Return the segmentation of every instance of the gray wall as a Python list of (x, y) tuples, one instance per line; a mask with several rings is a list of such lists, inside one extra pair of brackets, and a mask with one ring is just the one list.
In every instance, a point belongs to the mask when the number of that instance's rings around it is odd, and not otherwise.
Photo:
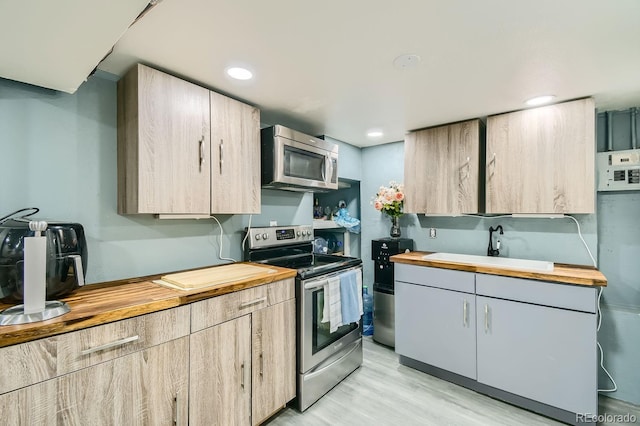
[[(613, 397), (640, 404), (640, 229), (638, 222), (640, 218), (640, 191), (635, 191), (598, 192), (598, 236), (599, 268), (608, 279), (608, 285), (602, 292), (602, 324), (599, 334), (599, 338), (605, 358), (605, 365), (618, 385), (618, 391), (607, 394)], [(628, 110), (611, 112), (613, 118), (612, 137), (613, 150), (624, 150), (631, 149), (630, 115)], [(605, 151), (607, 146), (606, 136), (608, 132), (604, 114), (598, 114), (598, 151)], [(610, 389), (612, 384), (600, 369), (600, 387)], [(639, 117), (636, 117), (637, 128), (640, 129)]]

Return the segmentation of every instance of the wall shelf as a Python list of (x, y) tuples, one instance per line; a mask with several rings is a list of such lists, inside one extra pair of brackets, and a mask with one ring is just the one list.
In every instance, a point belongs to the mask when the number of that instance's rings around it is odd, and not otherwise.
[[(313, 227), (314, 231), (330, 231), (341, 233), (343, 238), (343, 256), (351, 256), (350, 243), (351, 245), (350, 237), (350, 233), (344, 227), (337, 225), (334, 220), (314, 219), (313, 222)], [(320, 236), (315, 232), (314, 232), (315, 236)]]

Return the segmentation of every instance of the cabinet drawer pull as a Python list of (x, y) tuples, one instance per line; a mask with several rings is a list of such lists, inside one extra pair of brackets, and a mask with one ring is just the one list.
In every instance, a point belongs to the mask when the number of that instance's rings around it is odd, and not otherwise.
[(463, 305), (463, 325), (466, 329), (467, 325), (467, 320), (468, 304), (467, 300), (464, 300)]
[(265, 302), (266, 302), (267, 298), (266, 296), (259, 298), (252, 301), (246, 302), (239, 305), (239, 309), (242, 309), (255, 305)]
[(101, 351), (134, 342), (140, 339), (139, 335), (135, 335), (115, 341), (106, 344), (83, 350), (80, 353), (81, 356), (85, 356), (96, 352)]

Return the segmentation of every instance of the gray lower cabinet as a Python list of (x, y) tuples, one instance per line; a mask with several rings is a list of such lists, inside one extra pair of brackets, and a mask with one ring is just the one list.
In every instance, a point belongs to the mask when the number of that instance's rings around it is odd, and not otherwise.
[(396, 352), (410, 358), (474, 379), (476, 378), (476, 358), (475, 295), (466, 293), (401, 282), (397, 282), (395, 288), (395, 297), (399, 304), (396, 309)]
[(597, 413), (597, 288), (590, 287), (402, 264), (395, 264), (396, 351), (404, 363), (466, 386), (570, 423), (576, 422), (575, 413)]
[(477, 296), (477, 347), (477, 381), (482, 383), (527, 398), (574, 413), (597, 413), (597, 390), (596, 318), (594, 314), (487, 297)]

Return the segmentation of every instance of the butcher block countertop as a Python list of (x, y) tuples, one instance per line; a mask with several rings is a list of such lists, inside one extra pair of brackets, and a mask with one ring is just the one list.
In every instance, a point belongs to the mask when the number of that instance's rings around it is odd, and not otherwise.
[(400, 263), (473, 272), (486, 274), (506, 276), (567, 284), (590, 286), (607, 286), (607, 279), (598, 269), (588, 266), (563, 264), (555, 263), (553, 271), (535, 271), (479, 265), (440, 260), (427, 260), (423, 259), (424, 255), (432, 254), (432, 252), (415, 251), (391, 256), (390, 260), (396, 263)]
[[(199, 281), (191, 276), (185, 286), (186, 290), (154, 283), (164, 277), (184, 277), (185, 272), (149, 276), (88, 285), (82, 287), (66, 298), (60, 299), (68, 304), (72, 311), (54, 319), (29, 324), (0, 326), (0, 348), (11, 345), (129, 318), (191, 303), (197, 301), (293, 277), (297, 274), (296, 270), (265, 265), (243, 262), (226, 265), (221, 265), (211, 268), (216, 277), (227, 277), (223, 283), (218, 279), (213, 280), (213, 285), (193, 289), (193, 285)], [(0, 311), (13, 305), (0, 303)], [(264, 268), (264, 273), (258, 273), (258, 267)]]

